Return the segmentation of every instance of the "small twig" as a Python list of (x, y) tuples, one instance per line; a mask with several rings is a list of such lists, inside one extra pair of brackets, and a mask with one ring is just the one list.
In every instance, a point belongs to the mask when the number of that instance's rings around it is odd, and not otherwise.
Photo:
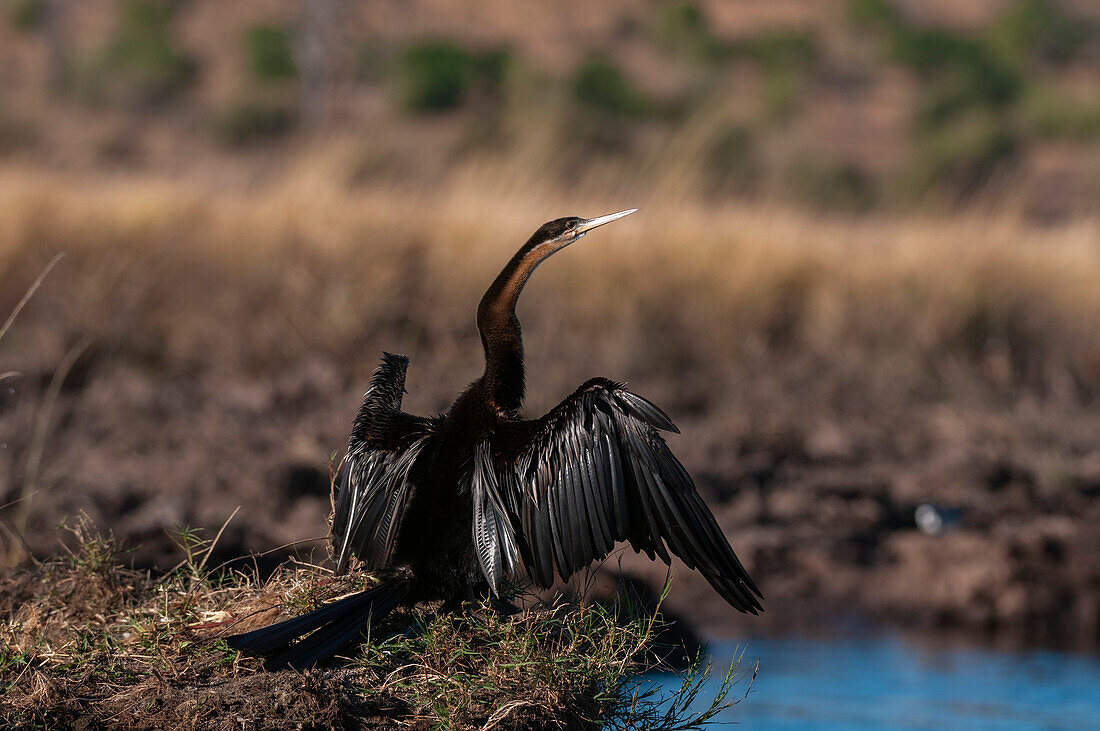
[[(311, 563), (307, 561), (300, 561), (294, 556), (290, 556), (288, 560), (291, 564), (324, 573), (326, 572), (331, 573), (331, 569), (329, 569), (320, 565)], [(325, 581), (330, 581), (333, 579), (329, 579)]]
[(26, 555), (31, 555), (31, 549), (22, 532), (6, 519), (0, 516), (0, 528), (3, 528), (11, 538), (15, 539), (21, 544)]
[[(245, 556), (240, 556), (229, 559), (223, 562), (214, 568), (211, 573), (215, 572), (233, 562), (237, 561), (246, 560), (250, 558), (254, 560), (258, 557), (262, 557), (281, 550), (303, 544), (328, 540), (330, 536), (322, 536), (289, 542), (260, 553), (252, 553)], [(187, 562), (184, 562), (176, 566), (177, 569)], [(257, 575), (259, 567), (255, 567)]]
[(197, 573), (201, 574), (206, 563), (216, 546), (225, 529), (241, 508), (239, 504), (236, 508), (223, 524), (221, 528), (216, 535), (196, 569)]
[[(64, 381), (80, 356), (91, 343), (90, 338), (83, 338), (66, 353), (53, 376), (41, 405), (33, 434), (26, 470), (20, 495), (21, 500), (33, 493), (36, 486), (50, 420)], [(27, 500), (21, 507), (16, 519), (16, 526), (21, 531), (25, 531), (30, 511), (30, 504)]]
[(408, 663), (397, 668), (387, 675), (383, 682), (379, 687), (379, 692), (385, 691), (394, 679), (394, 676), (401, 672), (406, 670), (420, 668), (422, 672), (414, 675), (414, 677), (433, 677), (454, 681), (436, 670), (423, 663)]
[(1, 511), (19, 503), (26, 499), (28, 499), (37, 493), (32, 493), (31, 495), (23, 496), (10, 501), (4, 505), (0, 505), (0, 511)]
[(226, 623), (227, 627), (231, 627), (236, 625), (245, 620), (271, 610), (276, 609), (280, 609), (285, 605), (280, 601), (279, 603), (271, 604), (267, 606), (263, 606), (240, 617), (229, 620)]
[[(53, 267), (64, 257), (64, 253), (57, 253), (39, 274), (17, 304), (0, 328), (0, 341), (5, 336), (19, 314), (29, 301)], [(17, 536), (27, 556), (32, 554), (24, 537), (27, 515), (29, 508), (29, 504), (20, 511), (16, 518), (16, 523), (6, 529)], [(20, 502), (25, 500), (35, 493), (29, 489), (28, 481), (24, 479), (21, 495), (15, 502)], [(21, 372), (11, 371), (0, 374), (0, 381), (21, 375)], [(37, 471), (37, 459), (35, 465), (35, 479)], [(22, 558), (15, 552), (16, 560)], [(9, 557), (10, 564), (14, 562)]]
[(0, 329), (0, 341), (4, 336), (18, 315), (39, 287), (46, 276), (59, 261), (64, 257), (64, 253), (58, 253), (46, 266), (38, 276), (20, 300)]
[(514, 711), (524, 707), (538, 707), (538, 704), (524, 699), (519, 699), (506, 703), (490, 716), (486, 723), (481, 727), (481, 731), (489, 731), (494, 728), (508, 717)]
[(240, 620), (230, 619), (229, 620), (225, 620), (188, 625), (184, 626), (189, 630), (195, 630), (210, 629), (223, 626), (230, 624), (234, 624)]

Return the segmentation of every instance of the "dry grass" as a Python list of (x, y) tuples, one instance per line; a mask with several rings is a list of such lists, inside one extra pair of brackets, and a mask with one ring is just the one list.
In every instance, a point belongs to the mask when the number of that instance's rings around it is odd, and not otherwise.
[(177, 536), (188, 557), (172, 572), (159, 578), (119, 566), (117, 543), (82, 520), (72, 527), (72, 551), (3, 580), (0, 595), (5, 622), (0, 631), (1, 722), (20, 728), (82, 725), (136, 728), (192, 727), (205, 728), (410, 728), (499, 729), (539, 727), (681, 729), (698, 728), (715, 713), (738, 702), (728, 694), (739, 677), (732, 666), (716, 697), (699, 712), (697, 698), (709, 668), (691, 667), (678, 694), (662, 699), (635, 677), (660, 665), (653, 655), (660, 617), (635, 611), (628, 601), (612, 606), (540, 605), (506, 621), (484, 606), (468, 615), (436, 615), (429, 606), (399, 611), (371, 630), (369, 642), (344, 664), (328, 670), (263, 672), (259, 661), (239, 656), (218, 637), (243, 625), (264, 624), (362, 586), (362, 578), (335, 577), (309, 564), (289, 564), (263, 583), (246, 573), (201, 567), (213, 544), (186, 530)]
[(642, 213), (585, 241), (541, 268), (522, 305), (534, 361), (559, 347), (572, 349), (600, 334), (598, 360), (620, 370), (646, 348), (680, 349), (686, 358), (734, 365), (758, 352), (790, 349), (846, 357), (900, 351), (919, 362), (963, 360), (1006, 380), (1001, 385), (1042, 385), (1068, 374), (1095, 388), (1100, 335), (1093, 325), (1100, 312), (1098, 222), (1087, 220), (1053, 229), (1029, 227), (1012, 215), (927, 219), (820, 217), (777, 208), (707, 207), (659, 195), (647, 200), (562, 195), (499, 176), (496, 169), (467, 168), (418, 195), (385, 187), (348, 189), (339, 183), (339, 152), (304, 155), (306, 161), (259, 189), (213, 190), (144, 177), (88, 180), (28, 171), (0, 175), (0, 293), (9, 298), (58, 250), (72, 255), (37, 313), (49, 317), (49, 328), (25, 327), (36, 348), (11, 347), (22, 361), (37, 354), (47, 368), (82, 334), (127, 356), (175, 366), (227, 369), (277, 367), (309, 353), (347, 359), (370, 358), (381, 346), (415, 352), (414, 370), (477, 366), (470, 325), (473, 304), (502, 261), (545, 219), (642, 205)]

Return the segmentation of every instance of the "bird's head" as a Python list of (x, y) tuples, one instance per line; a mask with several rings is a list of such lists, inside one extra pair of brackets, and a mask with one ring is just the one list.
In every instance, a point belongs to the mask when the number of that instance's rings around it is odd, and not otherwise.
[(589, 219), (577, 217), (569, 217), (556, 219), (543, 224), (529, 240), (525, 248), (528, 252), (539, 251), (541, 259), (577, 241), (594, 229), (638, 211), (634, 208), (607, 215)]
[(594, 229), (635, 212), (636, 208), (590, 219), (575, 217), (560, 218), (543, 224), (513, 257), (497, 277), (484, 295), (478, 308), (478, 327), (483, 334), (495, 328), (516, 328), (514, 309), (518, 298), (529, 277), (542, 261), (556, 252), (575, 242)]

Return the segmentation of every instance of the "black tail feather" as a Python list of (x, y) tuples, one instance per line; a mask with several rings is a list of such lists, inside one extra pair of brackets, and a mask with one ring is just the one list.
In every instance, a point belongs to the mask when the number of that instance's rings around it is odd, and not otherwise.
[[(283, 648), (287, 648), (264, 663), (269, 668), (293, 667), (300, 669), (311, 667), (333, 656), (352, 642), (372, 622), (384, 617), (407, 596), (410, 586), (407, 580), (398, 578), (321, 607), (304, 615), (260, 629), (226, 638), (230, 647), (251, 654), (268, 654)], [(293, 640), (310, 632), (314, 633), (290, 646)]]
[(298, 669), (309, 668), (335, 655), (352, 643), (374, 622), (384, 617), (398, 605), (405, 595), (405, 589), (376, 596), (364, 613), (350, 614), (329, 624), (292, 646), (282, 653), (271, 658), (264, 665), (271, 669), (290, 667)]
[(301, 616), (256, 630), (226, 638), (230, 647), (252, 654), (264, 654), (285, 646), (297, 638), (326, 624), (349, 614), (359, 613), (364, 606), (370, 603), (367, 590), (328, 604)]

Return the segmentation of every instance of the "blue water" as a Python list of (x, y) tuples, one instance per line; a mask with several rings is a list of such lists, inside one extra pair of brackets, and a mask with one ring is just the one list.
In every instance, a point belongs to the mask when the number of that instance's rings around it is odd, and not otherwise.
[[(930, 648), (889, 635), (828, 640), (759, 638), (736, 643), (715, 643), (710, 647), (716, 675), (723, 674), (731, 659), (743, 651), (742, 669), (759, 660), (759, 671), (746, 699), (723, 713), (716, 728), (737, 723), (744, 729), (993, 729), (1000, 731), (1023, 729), (1100, 729), (1100, 657), (1039, 650), (1013, 652), (985, 649)], [(655, 674), (652, 679), (671, 690), (680, 685), (676, 676)], [(730, 694), (741, 698), (749, 683), (746, 678)], [(705, 690), (698, 705), (705, 707)]]

